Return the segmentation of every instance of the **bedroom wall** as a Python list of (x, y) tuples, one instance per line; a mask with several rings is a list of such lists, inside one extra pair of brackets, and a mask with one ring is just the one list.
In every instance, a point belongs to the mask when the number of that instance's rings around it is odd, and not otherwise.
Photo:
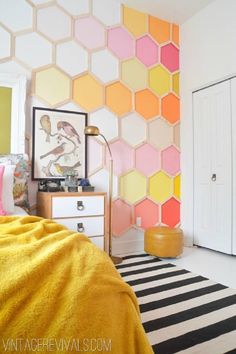
[[(143, 229), (161, 223), (172, 226), (178, 225), (180, 221), (180, 180), (179, 119), (179, 39), (178, 26), (124, 7), (114, 0), (59, 0), (55, 1), (41, 0), (8, 0), (7, 5), (0, 0), (0, 42), (4, 42), (3, 49), (0, 53), (0, 72), (21, 72), (26, 74), (30, 81), (28, 100), (29, 104), (28, 123), (31, 119), (31, 106), (38, 106), (89, 112), (89, 124), (97, 125), (109, 141), (114, 157), (114, 221), (113, 230), (116, 237), (115, 250), (134, 250), (142, 247)], [(108, 170), (107, 155), (103, 142), (99, 139), (89, 138), (88, 168), (90, 181), (98, 191), (108, 190)], [(141, 217), (141, 227), (136, 226), (136, 217)]]
[(180, 58), (181, 66), (181, 165), (182, 176), (181, 195), (181, 226), (184, 230), (186, 241), (190, 246), (193, 241), (193, 142), (192, 99), (192, 91), (231, 76), (236, 75), (236, 23), (235, 18), (236, 8), (236, 4), (235, 0), (216, 0), (194, 16), (182, 25), (180, 30), (181, 40), (181, 54)]

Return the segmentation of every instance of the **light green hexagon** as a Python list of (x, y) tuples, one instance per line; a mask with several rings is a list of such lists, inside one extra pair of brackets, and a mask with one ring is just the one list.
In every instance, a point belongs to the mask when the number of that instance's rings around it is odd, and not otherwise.
[(149, 194), (151, 198), (157, 202), (161, 203), (165, 201), (170, 198), (173, 193), (173, 182), (171, 178), (164, 173), (164, 172), (161, 171), (157, 173), (150, 177), (149, 182)]
[(122, 63), (121, 72), (121, 76), (123, 81), (131, 88), (135, 90), (138, 90), (142, 89), (146, 87), (147, 79), (147, 72), (146, 67), (135, 59), (131, 59)]
[(145, 177), (143, 175), (136, 171), (132, 171), (120, 177), (120, 197), (126, 200), (132, 204), (137, 202), (139, 200), (146, 196), (147, 192), (147, 181)]
[(149, 70), (149, 84), (152, 89), (160, 96), (161, 96), (169, 92), (171, 88), (171, 76), (168, 71), (164, 69), (161, 65), (158, 65)]

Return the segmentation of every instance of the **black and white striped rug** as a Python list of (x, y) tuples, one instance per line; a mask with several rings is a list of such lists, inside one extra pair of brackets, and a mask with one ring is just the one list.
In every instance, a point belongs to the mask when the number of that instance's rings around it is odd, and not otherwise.
[(160, 354), (170, 354), (174, 353), (189, 354), (223, 354), (236, 353), (236, 291), (225, 286), (214, 282), (204, 277), (195, 274), (152, 256), (145, 254), (133, 255), (123, 257), (123, 263), (117, 266), (117, 268), (124, 280), (132, 287), (135, 292), (139, 302), (143, 325), (155, 353)]

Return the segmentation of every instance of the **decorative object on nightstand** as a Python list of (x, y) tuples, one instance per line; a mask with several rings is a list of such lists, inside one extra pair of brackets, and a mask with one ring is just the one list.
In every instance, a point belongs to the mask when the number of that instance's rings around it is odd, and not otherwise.
[(104, 140), (108, 149), (110, 158), (109, 169), (109, 255), (112, 260), (114, 264), (118, 264), (122, 262), (122, 258), (121, 257), (113, 256), (112, 253), (112, 199), (113, 179), (113, 159), (110, 147), (107, 140), (104, 135), (100, 133), (99, 128), (95, 126), (86, 126), (84, 130), (84, 134), (87, 136), (101, 136)]

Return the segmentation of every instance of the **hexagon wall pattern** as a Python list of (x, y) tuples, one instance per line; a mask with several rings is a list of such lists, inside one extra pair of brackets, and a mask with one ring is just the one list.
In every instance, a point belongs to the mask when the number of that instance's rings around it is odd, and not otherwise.
[[(180, 196), (180, 116), (179, 77), (179, 26), (119, 4), (117, 0), (0, 0), (0, 63), (4, 69), (26, 74), (28, 78), (32, 78), (30, 101), (38, 106), (88, 112), (88, 124), (97, 125), (109, 142), (114, 161), (113, 198), (113, 232), (115, 236), (129, 235), (130, 229), (134, 235), (137, 231), (136, 217), (141, 217), (141, 230), (151, 226), (162, 224), (173, 226), (179, 225)], [(88, 170), (90, 181), (98, 191), (108, 191), (109, 171), (109, 155), (103, 139), (99, 137), (88, 137)], [(28, 114), (27, 119), (32, 119)]]

